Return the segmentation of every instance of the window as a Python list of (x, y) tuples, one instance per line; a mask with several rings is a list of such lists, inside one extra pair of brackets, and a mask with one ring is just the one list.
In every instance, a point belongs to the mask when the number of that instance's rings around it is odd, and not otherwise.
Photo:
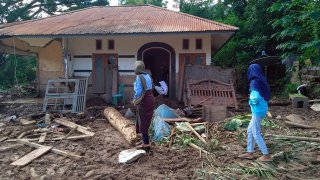
[(114, 40), (108, 40), (108, 49), (112, 50), (115, 49), (114, 44)]
[(187, 50), (188, 48), (189, 50), (189, 39), (183, 39), (183, 49)]
[(96, 40), (96, 50), (102, 50), (102, 40)]
[(196, 39), (196, 49), (202, 49), (202, 39)]

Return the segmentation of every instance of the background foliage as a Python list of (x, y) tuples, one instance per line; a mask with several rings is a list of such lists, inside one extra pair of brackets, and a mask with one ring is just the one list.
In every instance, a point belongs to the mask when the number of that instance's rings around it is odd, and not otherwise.
[[(233, 38), (226, 43), (221, 50), (212, 57), (212, 63), (221, 66), (234, 67), (239, 74), (244, 74), (250, 61), (260, 56), (261, 51), (266, 51), (268, 55), (276, 55), (281, 56), (283, 60), (294, 55), (302, 62), (307, 61), (317, 65), (320, 61), (320, 42), (319, 38), (320, 32), (320, 4), (319, 0), (219, 0), (215, 1), (211, 0), (174, 0), (181, 12), (232, 25), (239, 27), (239, 31), (235, 34)], [(109, 0), (33, 0), (29, 3), (19, 0), (3, 0), (0, 4), (0, 22), (3, 23), (39, 18), (45, 15), (50, 15), (72, 10), (79, 9), (95, 5), (109, 5)], [(7, 56), (1, 55), (0, 65), (1, 69), (0, 75), (6, 74), (8, 76), (1, 76), (0, 81), (0, 85), (9, 86), (15, 84), (11, 77), (12, 60), (12, 56)], [(162, 0), (118, 0), (121, 5), (131, 5), (150, 4), (162, 7), (166, 7), (168, 1)], [(27, 75), (19, 75), (18, 82), (22, 84), (25, 80), (29, 80), (35, 75), (30, 75), (33, 70), (34, 61), (27, 61), (24, 65), (32, 69), (25, 68), (20, 70)], [(305, 63), (301, 63), (303, 67)]]

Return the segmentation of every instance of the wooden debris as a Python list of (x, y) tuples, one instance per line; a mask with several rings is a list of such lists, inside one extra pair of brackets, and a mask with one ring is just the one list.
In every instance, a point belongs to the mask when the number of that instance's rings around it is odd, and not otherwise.
[(47, 134), (46, 132), (42, 133), (41, 134), (41, 135), (39, 139), (39, 143), (40, 143), (44, 142)]
[(76, 127), (71, 130), (70, 131), (63, 139), (67, 139), (75, 130), (77, 130), (78, 127)]
[(20, 121), (21, 124), (26, 125), (31, 125), (36, 123), (36, 121), (34, 120), (30, 120), (32, 121), (25, 119), (21, 118)]
[(8, 136), (7, 136), (0, 138), (0, 142), (2, 142), (8, 139)]
[(52, 140), (56, 141), (59, 140), (67, 139), (68, 140), (72, 140), (83, 139), (93, 137), (89, 135), (79, 135), (77, 136), (71, 136), (66, 138), (64, 137), (59, 137), (51, 139)]
[(176, 128), (175, 126), (172, 130), (170, 137), (170, 141), (169, 146), (170, 148), (172, 146), (173, 138), (174, 135), (176, 130)]
[(283, 139), (295, 140), (304, 141), (319, 142), (320, 142), (320, 138), (303, 137), (299, 136), (294, 136), (278, 135), (269, 134), (266, 136), (271, 136), (276, 138)]
[(95, 133), (91, 132), (87, 130), (88, 128), (78, 125), (74, 123), (61, 118), (57, 119), (55, 119), (55, 122), (71, 128), (73, 128), (77, 127), (77, 131), (78, 131), (85, 134), (90, 136), (94, 136)]
[(108, 120), (112, 126), (120, 132), (128, 143), (132, 145), (134, 145), (139, 139), (136, 133), (135, 124), (134, 126), (133, 122), (127, 119), (120, 114), (115, 108), (111, 107), (107, 107), (104, 111), (104, 115)]
[[(80, 158), (83, 156), (80, 156), (70, 153), (54, 148), (52, 148), (51, 151), (53, 153), (65, 156), (71, 158)], [(30, 146), (35, 148), (39, 148), (43, 146), (43, 145), (38, 144), (36, 143), (30, 142), (24, 139), (20, 139), (16, 140), (17, 142)]]
[(22, 144), (15, 144), (8, 146), (0, 147), (0, 152), (4, 152), (8, 151), (12, 149), (17, 149), (23, 146)]
[(43, 146), (31, 152), (24, 156), (12, 163), (10, 165), (20, 166), (24, 166), (26, 165), (35, 159), (41, 156), (52, 149), (52, 146)]
[(320, 103), (314, 103), (310, 108), (315, 111), (318, 112), (320, 111)]
[(190, 124), (190, 123), (187, 122), (186, 124), (189, 129), (200, 139), (203, 143), (207, 144), (207, 141), (206, 143), (205, 139), (202, 138), (194, 129)]
[(190, 142), (189, 144), (188, 142), (188, 145), (200, 151), (201, 153), (201, 151), (206, 153), (209, 154), (209, 152), (194, 144)]
[(316, 129), (318, 128), (307, 125), (293, 122), (289, 121), (285, 121), (285, 123), (287, 126), (299, 128), (308, 129)]
[(204, 122), (203, 118), (199, 118), (193, 119), (181, 117), (182, 118), (163, 118), (165, 122), (166, 121), (168, 123), (183, 122), (195, 123)]

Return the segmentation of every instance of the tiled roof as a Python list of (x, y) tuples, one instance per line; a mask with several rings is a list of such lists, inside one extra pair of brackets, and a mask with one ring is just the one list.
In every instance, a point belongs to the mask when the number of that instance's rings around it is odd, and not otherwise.
[(113, 6), (93, 7), (70, 12), (45, 18), (19, 22), (0, 25), (0, 36), (38, 36), (81, 35), (92, 35), (115, 34), (129, 34), (162, 33), (185, 32), (205, 32), (228, 31), (235, 31), (239, 28), (209, 20), (183, 13), (173, 11), (163, 8), (147, 5), (141, 6)]

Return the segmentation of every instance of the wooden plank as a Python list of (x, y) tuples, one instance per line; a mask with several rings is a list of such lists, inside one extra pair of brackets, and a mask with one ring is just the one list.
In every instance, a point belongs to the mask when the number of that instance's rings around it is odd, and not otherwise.
[[(76, 154), (69, 153), (65, 151), (60, 150), (55, 148), (52, 148), (51, 151), (53, 153), (61, 155), (72, 158), (82, 158), (82, 156), (74, 155)], [(38, 144), (36, 143), (30, 142), (24, 139), (20, 139), (15, 141), (35, 148), (39, 148), (43, 146), (43, 145)]]
[(30, 120), (32, 121), (25, 119), (21, 118), (20, 121), (21, 124), (26, 125), (31, 125), (36, 123), (36, 121), (34, 120)]
[(9, 165), (20, 166), (24, 166), (31, 162), (37, 158), (41, 156), (52, 149), (52, 146), (44, 146), (42, 147), (41, 147), (31, 152), (24, 156), (12, 163)]
[(179, 86), (180, 88), (179, 89), (178, 100), (181, 101), (182, 101), (183, 91), (184, 86), (183, 81), (184, 83), (185, 67), (185, 61), (183, 57), (185, 56), (180, 55), (179, 63), (180, 67), (179, 65), (180, 70), (178, 71), (180, 71), (179, 76), (180, 74), (179, 81), (180, 79)]
[(95, 133), (85, 130), (88, 129), (84, 127), (76, 124), (75, 123), (59, 118), (61, 119), (55, 119), (55, 123), (56, 122), (65, 126), (69, 127), (73, 129), (73, 128), (77, 127), (77, 131), (78, 131), (85, 134), (90, 136), (94, 136)]
[(72, 129), (63, 139), (67, 139), (75, 130), (77, 130), (78, 127), (76, 127)]
[(2, 142), (8, 139), (8, 136), (7, 136), (0, 138), (0, 142)]
[(46, 132), (42, 133), (41, 134), (41, 135), (39, 139), (39, 143), (40, 143), (44, 142), (47, 134)]
[(22, 144), (12, 144), (14, 145), (4, 146), (0, 147), (0, 152), (4, 152), (8, 151), (12, 149), (17, 149), (23, 146)]
[[(78, 136), (71, 136), (66, 138), (66, 139), (70, 140), (83, 139), (88, 138), (93, 136), (89, 135), (80, 135)], [(61, 140), (65, 139), (65, 137), (59, 137), (51, 139), (52, 140)]]

